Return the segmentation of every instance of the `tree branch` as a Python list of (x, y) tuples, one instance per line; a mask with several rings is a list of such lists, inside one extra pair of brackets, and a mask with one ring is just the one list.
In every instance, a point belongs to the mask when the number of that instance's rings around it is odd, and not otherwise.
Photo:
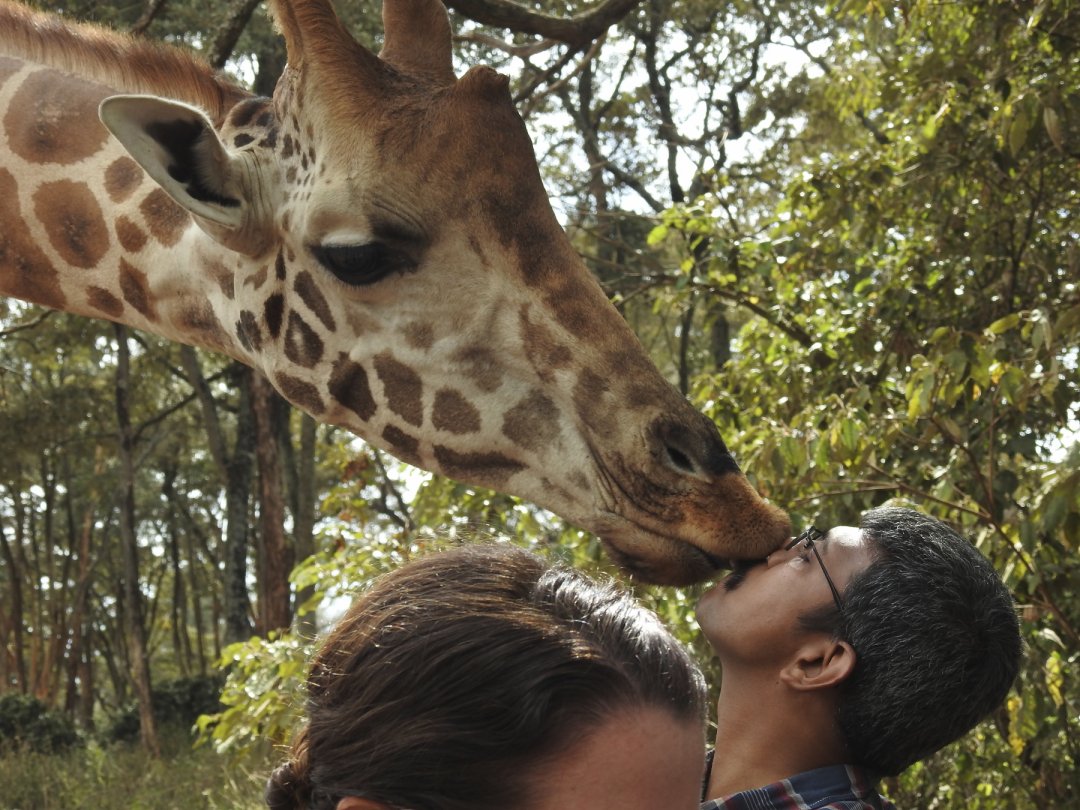
[(477, 22), (565, 43), (578, 48), (583, 47), (601, 35), (612, 25), (618, 22), (640, 4), (643, 0), (606, 0), (593, 10), (568, 18), (560, 18), (532, 11), (508, 0), (446, 0), (447, 7)]
[(0, 339), (3, 339), (22, 331), (33, 329), (40, 325), (53, 315), (57, 314), (57, 310), (53, 310), (49, 309), (42, 312), (38, 317), (31, 321), (18, 324), (0, 331)]
[(222, 69), (235, 48), (236, 44), (261, 0), (235, 0), (226, 13), (224, 20), (214, 37), (213, 42), (206, 54), (206, 58), (211, 65), (218, 69)]
[(129, 32), (136, 35), (143, 35), (149, 26), (165, 6), (167, 0), (147, 0), (146, 4), (143, 11), (139, 17), (132, 25)]

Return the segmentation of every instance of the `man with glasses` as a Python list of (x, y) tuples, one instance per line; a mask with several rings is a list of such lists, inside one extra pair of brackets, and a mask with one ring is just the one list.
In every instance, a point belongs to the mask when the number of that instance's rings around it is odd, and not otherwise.
[(875, 790), (878, 777), (895, 775), (963, 735), (1003, 701), (1017, 673), (1023, 649), (1011, 596), (988, 561), (947, 525), (909, 509), (879, 508), (864, 514), (860, 527), (836, 527), (826, 533), (811, 528), (760, 564), (743, 566), (703, 596), (697, 610), (699, 624), (724, 667), (718, 704), (715, 752), (706, 781), (703, 810), (792, 808), (844, 810), (893, 807)]

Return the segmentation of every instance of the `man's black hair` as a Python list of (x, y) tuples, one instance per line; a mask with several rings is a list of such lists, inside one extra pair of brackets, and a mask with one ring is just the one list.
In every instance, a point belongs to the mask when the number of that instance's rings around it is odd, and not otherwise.
[(856, 763), (879, 776), (894, 775), (960, 737), (1003, 702), (1018, 673), (1023, 647), (1016, 612), (1011, 595), (990, 563), (975, 548), (944, 523), (909, 509), (882, 506), (864, 514), (860, 526), (869, 542), (874, 561), (851, 580), (844, 592), (844, 609), (836, 630), (856, 651), (856, 666), (841, 688), (837, 721)]

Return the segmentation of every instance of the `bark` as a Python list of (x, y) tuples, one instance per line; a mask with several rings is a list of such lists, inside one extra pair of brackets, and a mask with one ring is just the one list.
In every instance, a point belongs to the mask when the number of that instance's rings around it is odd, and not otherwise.
[[(176, 505), (178, 499), (175, 489), (176, 467), (169, 465), (162, 472), (162, 494), (167, 506), (166, 521), (168, 537), (168, 548), (172, 579), (172, 598), (170, 602), (172, 640), (182, 676), (188, 676), (191, 670), (192, 652), (187, 630), (187, 596), (185, 578), (182, 561), (179, 521)], [(189, 558), (190, 562), (189, 567), (194, 567), (195, 561)]]
[[(88, 719), (80, 704), (81, 698), (78, 686), (87, 643), (86, 634), (89, 628), (88, 613), (93, 561), (92, 543), (94, 520), (98, 505), (97, 493), (95, 491), (84, 511), (77, 542), (78, 573), (76, 578), (71, 611), (71, 646), (67, 658), (68, 678), (65, 700), (65, 708), (69, 713), (78, 715), (84, 722)], [(95, 464), (95, 479), (100, 476), (103, 466), (100, 455)]]
[[(10, 661), (5, 667), (11, 674), (6, 674), (5, 683), (10, 683), (13, 675), (16, 691), (24, 693), (27, 691), (27, 666), (25, 658), (24, 637), (24, 604), (23, 583), (25, 575), (13, 550), (4, 526), (0, 523), (0, 556), (3, 560), (9, 576), (8, 587), (4, 589), (9, 592), (10, 606), (10, 634), (12, 639)], [(20, 494), (12, 490), (12, 500), (17, 500)], [(5, 638), (4, 648), (9, 649)]]
[(147, 0), (143, 11), (138, 19), (131, 25), (130, 32), (133, 34), (140, 35), (144, 34), (153, 21), (163, 9), (168, 0)]
[(259, 543), (258, 612), (257, 631), (263, 636), (270, 631), (289, 628), (292, 616), (290, 586), (288, 579), (292, 566), (292, 550), (287, 541), (284, 528), (285, 514), (283, 477), (274, 415), (275, 401), (278, 396), (267, 379), (262, 374), (254, 374), (252, 382), (252, 410), (254, 417), (256, 440), (256, 452), (259, 474)]
[(248, 555), (250, 536), (250, 501), (254, 475), (255, 453), (255, 434), (251, 403), (252, 370), (238, 364), (236, 372), (240, 396), (235, 443), (226, 470), (227, 531), (225, 541), (225, 583), (224, 594), (225, 642), (230, 643), (246, 639), (251, 634), (250, 605), (247, 585)]
[(446, 0), (446, 6), (477, 22), (563, 42), (575, 47), (583, 47), (603, 34), (608, 28), (621, 20), (640, 4), (643, 0), (607, 0), (591, 10), (568, 18), (555, 17), (530, 10), (509, 0)]
[[(315, 553), (314, 531), (316, 500), (315, 471), (315, 458), (317, 423), (307, 413), (300, 416), (300, 446), (297, 467), (297, 487), (296, 508), (293, 518), (294, 528), (296, 564), (303, 562)], [(310, 612), (297, 618), (296, 628), (303, 636), (314, 637), (318, 630), (315, 612)], [(310, 585), (297, 594), (296, 605), (300, 606), (313, 596), (313, 589)]]
[(223, 68), (233, 52), (240, 37), (261, 0), (236, 0), (228, 8), (224, 20), (213, 39), (213, 43), (206, 54), (207, 61), (214, 67), (219, 69)]
[(131, 674), (137, 700), (140, 723), (140, 740), (154, 758), (161, 756), (153, 707), (149, 661), (143, 617), (139, 571), (138, 546), (135, 528), (134, 467), (132, 431), (130, 416), (130, 362), (127, 329), (117, 323), (114, 327), (118, 346), (115, 386), (115, 400), (119, 439), (119, 453), (122, 491), (119, 523), (123, 563), (125, 600), (127, 604), (127, 640)]
[[(232, 452), (228, 450), (216, 403), (208, 382), (202, 372), (195, 350), (185, 345), (181, 350), (181, 359), (185, 374), (199, 401), (211, 454), (225, 483), (226, 499), (226, 523), (224, 545), (223, 611), (225, 626), (225, 642), (230, 643), (246, 639), (252, 631), (248, 613), (249, 604), (246, 579), (249, 535), (249, 510), (253, 477), (255, 437), (251, 409), (251, 370), (238, 362), (229, 367), (230, 376), (239, 394), (235, 442)], [(215, 635), (215, 652), (219, 647), (219, 640)]]

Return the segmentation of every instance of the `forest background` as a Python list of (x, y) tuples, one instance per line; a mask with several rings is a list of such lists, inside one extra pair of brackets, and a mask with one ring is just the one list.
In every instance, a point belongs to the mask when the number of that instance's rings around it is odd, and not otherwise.
[[(1080, 782), (1080, 443), (1080, 6), (1069, 0), (1024, 1), (576, 0), (450, 0), (459, 68), (483, 62), (506, 72), (535, 142), (548, 191), (574, 242), (658, 364), (717, 425), (760, 490), (806, 524), (851, 523), (862, 510), (892, 499), (953, 522), (996, 565), (1017, 598), (1028, 652), (1022, 675), (1002, 710), (966, 738), (884, 786), (898, 806), (912, 808), (1026, 808), (1067, 806)], [(289, 409), (241, 365), (153, 338), (7, 301), (0, 312), (0, 808), (258, 807), (262, 781), (297, 715), (304, 660), (314, 635), (364, 580), (432, 547), (483, 537), (505, 537), (592, 570), (609, 571), (594, 539), (523, 502), (424, 474)], [(33, 4), (190, 47), (267, 94), (285, 57), (264, 10), (251, 0), (70, 1)], [(692, 621), (697, 589), (637, 589), (709, 663)], [(356, 37), (377, 49), (381, 32), (377, 3), (338, 0)], [(117, 413), (127, 413), (133, 476), (125, 487)], [(146, 662), (154, 703), (136, 698), (137, 662)]]

